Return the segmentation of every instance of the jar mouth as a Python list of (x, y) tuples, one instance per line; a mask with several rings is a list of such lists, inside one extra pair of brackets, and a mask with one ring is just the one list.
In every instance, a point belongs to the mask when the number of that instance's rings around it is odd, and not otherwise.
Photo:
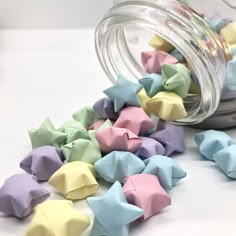
[(156, 34), (162, 37), (172, 44), (187, 60), (191, 71), (196, 77), (200, 87), (201, 94), (191, 94), (184, 99), (184, 104), (188, 114), (186, 118), (174, 122), (177, 124), (184, 124), (188, 125), (198, 123), (202, 121), (213, 114), (219, 105), (222, 90), (224, 86), (224, 82), (226, 70), (226, 62), (222, 43), (218, 35), (212, 31), (211, 27), (207, 24), (205, 20), (190, 8), (179, 2), (171, 0), (160, 0), (155, 3), (136, 1), (121, 3), (112, 8), (105, 16), (97, 28), (95, 37), (96, 49), (99, 60), (105, 72), (113, 84), (120, 74), (131, 80), (135, 80), (140, 79), (147, 74), (141, 64), (141, 52), (148, 49), (148, 42), (151, 35)]

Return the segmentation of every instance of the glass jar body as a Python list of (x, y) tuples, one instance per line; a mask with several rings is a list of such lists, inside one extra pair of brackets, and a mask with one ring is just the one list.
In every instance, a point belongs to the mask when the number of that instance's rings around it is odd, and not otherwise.
[[(96, 47), (99, 60), (110, 80), (114, 83), (119, 73), (130, 79), (139, 79), (143, 77), (147, 74), (142, 67), (140, 60), (141, 51), (149, 50), (147, 43), (150, 38), (153, 34), (157, 34), (164, 38), (172, 44), (182, 53), (188, 62), (189, 67), (199, 84), (201, 92), (201, 94), (191, 94), (184, 99), (185, 107), (189, 115), (184, 119), (175, 121), (176, 124), (191, 125), (199, 124), (202, 128), (224, 128), (236, 125), (236, 92), (227, 85), (226, 74), (228, 60), (230, 61), (228, 47), (220, 35), (213, 30), (206, 18), (214, 20), (220, 17), (227, 18), (233, 20), (233, 5), (228, 6), (223, 0), (215, 0), (214, 2), (217, 6), (211, 14), (207, 14), (207, 6), (213, 6), (208, 4), (213, 1), (206, 1), (200, 4), (193, 0), (188, 2), (195, 9), (190, 8), (176, 0), (163, 0), (151, 1), (147, 0), (139, 1), (118, 1), (122, 4), (117, 5), (106, 14), (97, 28), (96, 35)], [(222, 16), (222, 11), (226, 11), (227, 15)], [(230, 17), (227, 8), (230, 8)], [(200, 14), (204, 13), (204, 17)], [(220, 12), (216, 9), (219, 8)]]

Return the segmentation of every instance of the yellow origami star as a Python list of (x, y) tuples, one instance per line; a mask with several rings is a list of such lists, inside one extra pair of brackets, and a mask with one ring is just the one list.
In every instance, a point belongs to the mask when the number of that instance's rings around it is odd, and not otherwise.
[(222, 29), (220, 33), (221, 33), (222, 36), (229, 45), (231, 45), (236, 44), (236, 23), (229, 23), (227, 26)]
[(149, 45), (154, 48), (159, 50), (167, 52), (167, 53), (174, 49), (174, 46), (167, 41), (163, 38), (158, 35), (154, 35), (149, 42)]

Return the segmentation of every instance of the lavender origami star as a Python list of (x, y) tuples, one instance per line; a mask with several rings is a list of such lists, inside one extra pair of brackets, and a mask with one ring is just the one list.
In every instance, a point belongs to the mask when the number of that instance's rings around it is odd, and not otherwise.
[(35, 149), (31, 152), (21, 161), (20, 166), (23, 169), (28, 173), (36, 176), (37, 180), (42, 181), (47, 181), (55, 171), (57, 171), (63, 164), (64, 157), (61, 151), (58, 149), (52, 146), (44, 146)]
[(0, 212), (4, 212), (6, 214), (11, 216), (15, 216), (19, 218), (24, 218), (30, 214), (33, 210), (36, 205), (42, 202), (47, 199), (50, 195), (50, 193), (35, 181), (31, 175), (27, 174), (19, 174), (11, 177), (6, 180), (4, 184), (0, 190)]

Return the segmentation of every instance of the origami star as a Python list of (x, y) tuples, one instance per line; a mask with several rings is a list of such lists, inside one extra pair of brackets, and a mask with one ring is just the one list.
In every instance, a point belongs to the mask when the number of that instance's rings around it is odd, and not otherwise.
[(140, 105), (137, 97), (137, 93), (142, 89), (142, 85), (135, 83), (132, 82), (128, 80), (122, 76), (119, 76), (115, 84), (111, 87), (103, 91), (114, 103), (114, 108), (115, 112), (117, 112), (126, 105), (137, 106), (139, 107)]
[(81, 122), (83, 126), (87, 129), (87, 127), (93, 123), (97, 120), (100, 119), (99, 115), (95, 112), (93, 108), (89, 106), (85, 106), (85, 107), (81, 109), (75, 113), (73, 114), (73, 118), (77, 121)]
[(162, 120), (159, 120), (157, 131), (149, 136), (149, 138), (152, 138), (156, 140), (162, 144), (164, 146), (165, 150), (165, 154), (166, 156), (170, 156), (172, 153), (177, 152), (181, 153), (185, 151), (184, 128), (183, 130), (183, 127), (174, 125), (169, 123)]
[(170, 56), (171, 55), (177, 59), (179, 63), (185, 63), (186, 61), (185, 57), (176, 49), (174, 49), (170, 52)]
[(47, 181), (55, 171), (59, 169), (63, 164), (64, 157), (60, 150), (52, 146), (43, 146), (33, 150), (21, 161), (20, 166), (20, 167), (28, 173), (31, 174), (35, 175), (38, 181)]
[(93, 108), (97, 114), (98, 114), (104, 119), (116, 120), (118, 117), (118, 113), (114, 111), (114, 103), (108, 98), (103, 98), (99, 100), (93, 105)]
[(227, 18), (220, 18), (216, 19), (208, 21), (208, 22), (213, 29), (219, 34), (221, 30), (225, 27), (230, 23), (232, 22), (232, 20)]
[(147, 104), (146, 106), (147, 103), (150, 99), (150, 97), (148, 97), (144, 88), (138, 93), (139, 103), (140, 101), (141, 106), (144, 110), (146, 114), (150, 116), (151, 115), (151, 111), (147, 106)]
[(34, 217), (25, 235), (26, 236), (80, 236), (90, 224), (90, 220), (89, 217), (81, 213), (74, 208), (72, 202), (67, 200), (51, 200), (39, 205), (36, 209)]
[(3, 185), (0, 190), (0, 211), (8, 215), (13, 216), (20, 218), (24, 218), (30, 214), (33, 210), (36, 205), (46, 200), (50, 195), (50, 193), (35, 181), (31, 175), (27, 174), (17, 174), (7, 179)]
[(96, 138), (99, 143), (101, 149), (104, 153), (108, 153), (114, 151), (114, 150), (121, 151), (127, 151), (134, 152), (141, 146), (142, 142), (142, 140), (132, 132), (130, 130), (123, 128), (111, 127), (101, 130), (99, 130), (96, 134)]
[(233, 90), (236, 90), (236, 79), (235, 74), (236, 76), (236, 57), (235, 57), (230, 61), (228, 62), (227, 67), (226, 83), (229, 88)]
[(121, 184), (117, 180), (112, 186), (106, 193), (103, 197), (91, 197), (87, 198), (88, 205), (89, 205), (93, 212), (95, 217), (93, 226), (91, 231), (90, 236), (106, 235), (113, 236), (129, 236), (129, 224), (134, 221), (140, 217), (144, 214), (143, 210), (139, 208), (128, 203), (122, 190)]
[(167, 193), (161, 186), (157, 176), (146, 174), (138, 174), (125, 178), (124, 183), (123, 190), (126, 198), (129, 203), (141, 208), (144, 210), (144, 215), (139, 219), (143, 221), (158, 213), (163, 209), (171, 204), (171, 198)]
[(147, 73), (155, 73), (160, 74), (161, 72), (161, 67), (165, 64), (175, 64), (179, 61), (177, 59), (169, 54), (159, 50), (155, 50), (157, 51), (152, 51), (142, 52), (141, 57), (142, 64)]
[(160, 118), (167, 121), (173, 121), (185, 118), (187, 115), (187, 113), (184, 106), (182, 98), (176, 94), (172, 92), (159, 92), (159, 93), (150, 99), (146, 104), (146, 105), (151, 112), (155, 114)]
[(146, 90), (146, 94), (150, 97), (154, 96), (155, 95), (160, 91), (163, 91), (164, 89), (162, 85), (162, 80), (161, 75), (153, 73), (139, 80), (139, 83), (143, 85), (144, 89)]
[(167, 41), (165, 39), (158, 35), (154, 35), (149, 42), (149, 45), (154, 48), (160, 50), (167, 52), (169, 52), (174, 49), (174, 46)]
[(61, 147), (61, 149), (65, 157), (65, 158), (68, 162), (79, 161), (87, 162), (88, 163), (93, 164), (98, 160), (101, 158), (101, 153), (98, 147), (91, 141), (83, 139), (79, 139), (71, 143), (65, 145)]
[(59, 147), (64, 144), (67, 136), (65, 133), (58, 131), (55, 128), (50, 120), (51, 119), (45, 119), (44, 121), (38, 129), (31, 129), (29, 130), (29, 134), (31, 141), (32, 147), (33, 149), (39, 147), (47, 145), (58, 147)]
[(152, 138), (146, 137), (140, 137), (142, 140), (142, 144), (140, 148), (134, 153), (136, 155), (143, 160), (155, 155), (164, 155), (166, 153), (165, 149), (161, 143)]
[(121, 110), (119, 118), (116, 121), (113, 126), (113, 127), (124, 128), (128, 129), (137, 135), (142, 134), (150, 129), (154, 128), (155, 125), (149, 116), (145, 113), (143, 109), (139, 107), (128, 107)]
[(82, 123), (74, 120), (72, 120), (67, 122), (57, 131), (60, 131), (66, 134), (67, 134), (66, 143), (66, 144), (74, 141), (80, 138), (83, 139), (88, 139), (89, 141), (89, 136), (87, 131), (85, 127), (84, 127)]
[(102, 178), (108, 182), (114, 183), (114, 182), (118, 181), (122, 183), (122, 182), (125, 177), (140, 173), (142, 172), (145, 167), (144, 163), (135, 155), (129, 152), (119, 151), (113, 151), (105, 156), (101, 159), (95, 163), (95, 168), (98, 173)]
[(213, 130), (209, 130), (196, 134), (194, 139), (198, 147), (200, 154), (204, 157), (209, 160), (213, 160), (213, 156), (218, 152), (234, 143), (231, 137), (229, 136), (225, 133), (221, 131)]
[(156, 175), (159, 179), (161, 186), (167, 191), (171, 190), (174, 185), (179, 181), (186, 176), (186, 172), (172, 159), (165, 156), (157, 155), (144, 160), (144, 162), (146, 166), (142, 173)]
[(186, 67), (179, 63), (175, 65), (167, 64), (166, 64), (162, 66), (162, 70), (163, 86), (166, 90), (171, 91), (183, 98), (187, 96), (188, 94), (191, 82), (191, 79), (190, 72)]
[(236, 145), (234, 144), (235, 145), (231, 145), (217, 152), (213, 155), (213, 159), (220, 168), (227, 176), (231, 178), (236, 179), (236, 155), (235, 157), (236, 149)]
[(222, 37), (224, 38), (227, 44), (232, 45), (236, 44), (236, 36), (235, 38), (236, 32), (236, 23), (233, 22), (228, 24), (220, 31)]
[(86, 198), (86, 197), (91, 195), (97, 192), (99, 185), (95, 179), (96, 173), (93, 165), (83, 162), (76, 161), (74, 162), (68, 163), (63, 166), (53, 174), (49, 180), (49, 184), (50, 184), (68, 199), (75, 200)]

